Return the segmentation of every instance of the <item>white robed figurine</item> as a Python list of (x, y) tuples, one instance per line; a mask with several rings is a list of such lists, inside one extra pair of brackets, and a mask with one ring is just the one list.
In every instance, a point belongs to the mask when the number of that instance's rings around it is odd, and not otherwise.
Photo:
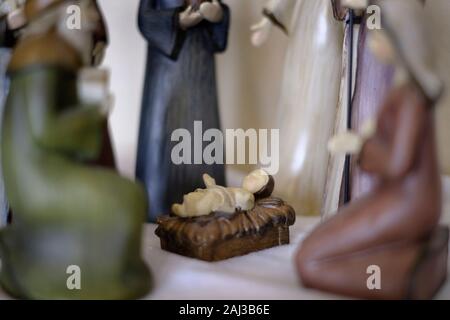
[(298, 214), (307, 215), (319, 215), (323, 206), (329, 159), (327, 143), (333, 132), (339, 99), (341, 77), (342, 53), (344, 30), (343, 25), (334, 19), (331, 0), (270, 0), (265, 7), (263, 20), (253, 27), (252, 43), (258, 47), (265, 42), (274, 26), (280, 27), (287, 35), (290, 40), (286, 57), (280, 101), (276, 111), (279, 116), (275, 125), (280, 129), (280, 169), (275, 178), (278, 182), (274, 194), (279, 195), (294, 207)]

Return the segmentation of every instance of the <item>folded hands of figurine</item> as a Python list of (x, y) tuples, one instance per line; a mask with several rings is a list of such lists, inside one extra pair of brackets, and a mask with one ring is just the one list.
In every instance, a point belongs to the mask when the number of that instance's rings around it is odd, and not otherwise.
[(27, 20), (25, 15), (24, 6), (24, 1), (12, 0), (1, 1), (0, 10), (2, 15), (6, 15), (7, 19), (8, 26), (10, 30), (14, 30), (18, 29), (22, 27), (26, 24)]
[(115, 100), (114, 96), (112, 93), (108, 93), (106, 97), (100, 102), (99, 106), (99, 110), (100, 114), (104, 116), (104, 117), (108, 117), (111, 113), (112, 112)]
[(219, 1), (218, 0), (214, 0), (211, 2), (203, 2), (200, 6), (199, 11), (203, 18), (208, 21), (213, 23), (217, 23), (221, 21), (223, 18), (223, 10), (221, 5)]
[(251, 26), (252, 35), (251, 37), (251, 41), (254, 46), (258, 47), (264, 44), (268, 39), (270, 35), (272, 27), (272, 22), (266, 17), (264, 17), (261, 21)]
[(373, 136), (375, 132), (376, 128), (376, 123), (373, 119), (369, 119), (362, 125), (360, 134), (349, 131), (338, 134), (331, 138), (328, 143), (328, 149), (331, 154), (336, 155), (340, 154), (359, 155), (364, 144), (366, 140)]
[(104, 118), (108, 118), (108, 117), (111, 113), (112, 112), (115, 100), (114, 95), (110, 93), (109, 93), (101, 100), (97, 101), (94, 103), (90, 100), (88, 105), (84, 100), (84, 106), (88, 108), (95, 108), (97, 111), (98, 115)]
[(79, 100), (83, 104), (89, 106), (97, 106), (99, 113), (105, 117), (110, 114), (114, 104), (114, 97), (109, 90), (109, 72), (105, 69), (92, 68), (84, 68), (79, 71), (77, 87)]
[(329, 140), (328, 145), (328, 149), (330, 153), (334, 155), (341, 154), (352, 154), (350, 155), (359, 154), (362, 147), (363, 139), (358, 134), (348, 131), (336, 135)]
[(203, 19), (203, 17), (199, 10), (197, 11), (193, 9), (192, 5), (190, 5), (183, 11), (179, 14), (179, 24), (182, 29), (185, 30), (189, 28), (193, 27), (200, 23)]

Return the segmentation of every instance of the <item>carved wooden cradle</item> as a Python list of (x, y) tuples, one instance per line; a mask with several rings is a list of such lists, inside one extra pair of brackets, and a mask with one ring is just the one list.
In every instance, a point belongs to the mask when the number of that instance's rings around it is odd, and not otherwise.
[(191, 218), (182, 218), (174, 216), (161, 216), (157, 222), (159, 226), (155, 232), (161, 241), (161, 248), (174, 253), (207, 261), (218, 261), (260, 250), (289, 243), (289, 227), (295, 223), (295, 210), (280, 199), (272, 197), (258, 200), (252, 210), (246, 211), (238, 211), (232, 214), (217, 212), (212, 213), (206, 216)]

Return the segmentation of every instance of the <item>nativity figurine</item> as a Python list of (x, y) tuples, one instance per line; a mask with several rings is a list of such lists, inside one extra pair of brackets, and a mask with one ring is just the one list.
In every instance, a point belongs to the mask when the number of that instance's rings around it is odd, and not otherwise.
[(185, 195), (182, 203), (172, 205), (171, 215), (158, 217), (158, 227), (155, 233), (161, 239), (161, 248), (174, 253), (207, 261), (217, 261), (280, 245), (289, 243), (289, 227), (295, 223), (295, 213), (293, 208), (280, 199), (271, 197), (274, 186), (274, 178), (262, 169), (257, 169), (245, 177), (241, 187), (235, 188), (217, 185), (215, 180), (207, 174), (202, 175), (206, 189), (199, 189)]
[[(394, 66), (379, 60), (371, 50), (370, 33), (375, 32), (366, 27), (368, 14), (363, 15), (358, 37), (357, 68), (355, 80), (355, 86), (354, 97), (352, 101), (352, 128), (357, 131), (364, 130), (364, 124), (375, 119), (383, 103), (392, 87), (394, 78)], [(352, 160), (350, 195), (350, 199), (355, 200), (362, 197), (366, 194), (371, 192), (377, 183), (376, 178), (370, 174), (361, 170), (356, 162)]]
[[(333, 153), (342, 152), (356, 155), (360, 169), (373, 175), (378, 182), (369, 193), (341, 208), (337, 214), (320, 225), (304, 240), (296, 256), (296, 263), (301, 282), (304, 286), (360, 298), (377, 299), (431, 299), (446, 279), (449, 235), (448, 228), (439, 225), (441, 213), (441, 180), (436, 147), (434, 109), (442, 93), (442, 83), (434, 71), (427, 41), (429, 37), (423, 24), (427, 22), (421, 1), (381, 0), (374, 2), (382, 8), (384, 31), (379, 31), (373, 50), (377, 57), (385, 59), (396, 67), (394, 84), (379, 110), (375, 126), (368, 124), (360, 134), (349, 132), (336, 136), (330, 141), (329, 148)], [(378, 280), (370, 275), (378, 271)]]
[[(6, 73), (11, 54), (11, 50), (16, 43), (18, 30), (19, 30), (26, 24), (23, 7), (25, 0), (2, 0), (0, 3), (0, 133), (5, 101), (9, 86), (9, 82)], [(0, 161), (0, 227), (6, 225), (11, 219), (11, 213), (9, 209), (4, 188), (3, 175), (1, 169), (1, 159)]]
[[(143, 36), (148, 43), (148, 50), (145, 85), (144, 85), (136, 169), (136, 176), (146, 187), (150, 204), (148, 219), (154, 223), (159, 215), (169, 212), (172, 204), (181, 201), (185, 194), (202, 186), (202, 173), (214, 176), (218, 184), (225, 185), (225, 168), (223, 163), (206, 164), (202, 162), (176, 164), (172, 157), (172, 149), (178, 143), (172, 133), (178, 129), (186, 129), (194, 136), (194, 121), (201, 121), (204, 130), (221, 128), (218, 104), (215, 64), (215, 55), (226, 50), (230, 17), (228, 6), (219, 1), (151, 0), (141, 0), (139, 10), (138, 25)], [(204, 143), (199, 151), (192, 146), (192, 152), (203, 152)]]
[(269, 0), (264, 7), (262, 20), (252, 27), (252, 43), (256, 46), (263, 46), (274, 28), (280, 29), (289, 39), (280, 96), (276, 112), (278, 116), (275, 120), (276, 127), (280, 129), (280, 160), (279, 171), (274, 177), (277, 182), (275, 193), (292, 205), (299, 215), (320, 215), (325, 203), (325, 193), (329, 161), (329, 156), (325, 147), (334, 130), (339, 102), (340, 88), (342, 70), (341, 68), (344, 32), (343, 23), (334, 19), (331, 0)]
[[(30, 299), (128, 299), (141, 297), (150, 289), (151, 274), (141, 256), (141, 236), (147, 208), (145, 192), (142, 186), (120, 176), (114, 169), (91, 164), (100, 157), (104, 142), (103, 137), (110, 101), (95, 98), (97, 90), (80, 96), (79, 79), (84, 70), (95, 67), (99, 35), (104, 34), (102, 18), (95, 0), (27, 0), (25, 7), (27, 25), (13, 52), (8, 69), (10, 88), (5, 109), (2, 137), (2, 162), (7, 196), (14, 215), (13, 223), (0, 230), (0, 255), (2, 262), (0, 282), (5, 291), (15, 297)], [(67, 7), (75, 4), (81, 9), (80, 30), (67, 28)], [(71, 283), (73, 269), (80, 271), (78, 283)], [(98, 84), (104, 77), (101, 73), (91, 81)]]

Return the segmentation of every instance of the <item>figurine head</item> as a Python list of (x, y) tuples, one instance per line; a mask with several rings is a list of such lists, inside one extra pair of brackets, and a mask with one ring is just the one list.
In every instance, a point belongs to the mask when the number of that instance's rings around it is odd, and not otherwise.
[(242, 188), (248, 191), (254, 195), (255, 199), (260, 199), (270, 197), (274, 189), (274, 180), (272, 176), (268, 174), (264, 169), (258, 169), (253, 171), (248, 175), (244, 178)]
[(29, 24), (27, 34), (38, 34), (55, 31), (70, 45), (77, 51), (86, 66), (95, 66), (101, 63), (107, 43), (107, 32), (103, 18), (96, 0), (28, 0), (25, 7), (25, 12), (27, 20)]

